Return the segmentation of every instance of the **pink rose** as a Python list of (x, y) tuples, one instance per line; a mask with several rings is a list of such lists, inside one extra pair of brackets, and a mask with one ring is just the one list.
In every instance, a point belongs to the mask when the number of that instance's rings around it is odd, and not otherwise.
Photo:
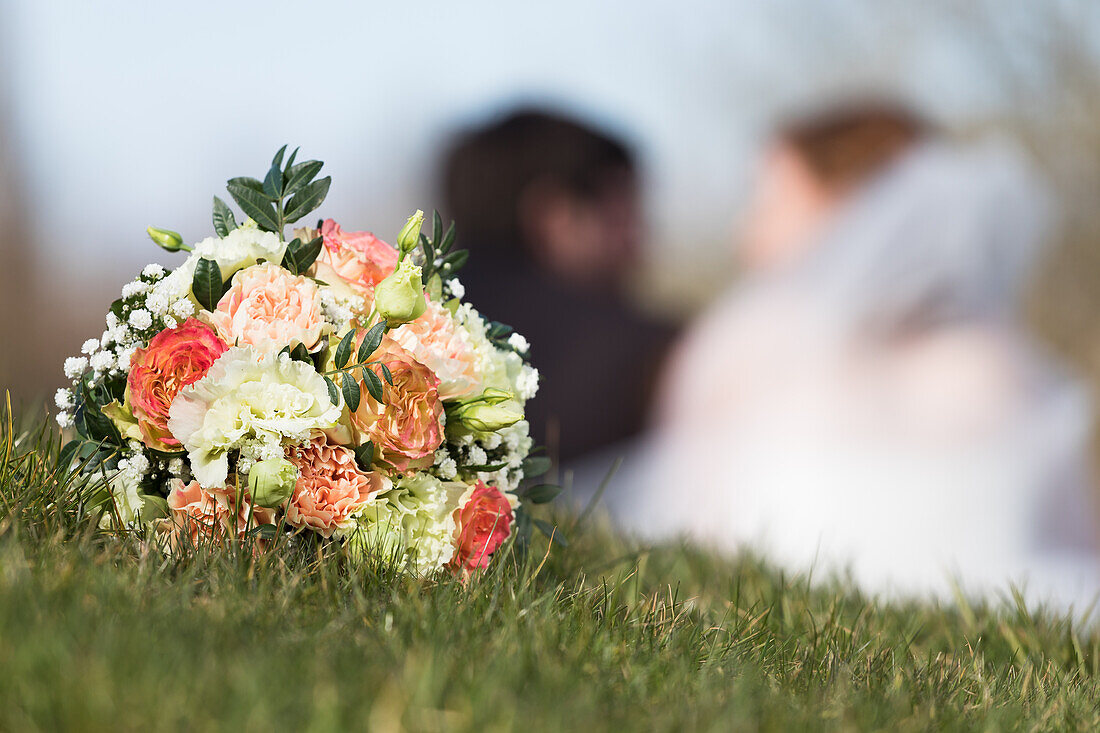
[(221, 298), (211, 318), (211, 322), (225, 341), (233, 345), (252, 346), (262, 352), (276, 351), (300, 343), (310, 350), (318, 343), (325, 325), (319, 288), (310, 278), (293, 275), (285, 269), (272, 263), (264, 263), (243, 269), (234, 275), (231, 287)]
[(348, 526), (353, 516), (358, 512), (379, 492), (388, 488), (388, 480), (376, 472), (364, 473), (358, 469), (352, 451), (343, 447), (329, 444), (323, 438), (314, 440), (302, 448), (293, 448), (288, 457), (299, 469), (299, 477), (286, 510), (286, 521), (290, 526), (312, 529), (327, 538), (337, 529)]
[(510, 535), (514, 516), (513, 507), (507, 496), (497, 488), (479, 481), (468, 493), (468, 498), (454, 511), (456, 548), (448, 567), (457, 570), (469, 571), (488, 566), (490, 557)]
[(455, 320), (452, 314), (438, 302), (429, 300), (425, 312), (418, 318), (402, 325), (390, 333), (395, 341), (429, 368), (440, 379), (439, 392), (440, 398), (444, 400), (461, 398), (480, 391), (480, 382), (477, 371), (478, 357), (465, 330)]
[(433, 463), (433, 453), (443, 441), (442, 418), (444, 409), (438, 393), (439, 380), (428, 367), (418, 361), (387, 335), (371, 360), (383, 362), (390, 369), (394, 384), (383, 383), (384, 404), (377, 402), (362, 384), (360, 406), (350, 417), (352, 423), (363, 435), (363, 440), (373, 441), (377, 458), (401, 472), (428, 467)]
[(243, 539), (247, 531), (262, 524), (275, 524), (275, 512), (271, 509), (251, 505), (246, 491), (238, 497), (234, 486), (213, 490), (203, 489), (196, 480), (186, 485), (180, 479), (173, 479), (167, 501), (171, 512), (169, 519), (162, 522), (161, 527), (167, 531), (169, 547), (176, 552), (182, 547), (195, 547), (205, 542), (223, 542), (232, 535), (237, 539)]
[(328, 218), (322, 225), (323, 247), (317, 261), (330, 267), (360, 295), (372, 297), (376, 285), (393, 272), (397, 264), (397, 253), (395, 249), (369, 232), (344, 232), (334, 220)]
[(170, 451), (178, 449), (181, 443), (171, 435), (167, 426), (169, 409), (177, 393), (184, 387), (202, 378), (217, 358), (228, 348), (211, 327), (192, 318), (176, 328), (164, 330), (153, 337), (145, 348), (138, 349), (132, 354), (127, 382), (127, 399), (146, 445), (157, 450)]

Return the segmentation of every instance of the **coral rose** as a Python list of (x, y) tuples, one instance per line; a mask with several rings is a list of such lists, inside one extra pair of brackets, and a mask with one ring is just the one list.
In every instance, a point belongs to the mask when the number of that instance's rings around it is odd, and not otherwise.
[(479, 481), (462, 498), (458, 509), (454, 511), (456, 549), (448, 567), (467, 571), (487, 567), (491, 556), (509, 536), (514, 519), (513, 498), (496, 488)]
[(352, 424), (361, 434), (362, 441), (370, 440), (374, 443), (376, 458), (401, 472), (428, 467), (433, 463), (433, 453), (443, 441), (442, 419), (444, 409), (438, 393), (439, 380), (429, 368), (417, 360), (387, 334), (371, 360), (383, 362), (392, 373), (393, 385), (383, 383), (383, 404), (371, 397), (364, 384), (360, 384), (361, 396), (359, 407), (350, 417)]
[(291, 526), (311, 529), (329, 538), (337, 529), (346, 529), (353, 525), (353, 518), (377, 494), (390, 488), (390, 481), (377, 472), (364, 473), (357, 468), (353, 452), (346, 448), (329, 444), (323, 439), (315, 439), (303, 448), (293, 448), (288, 457), (298, 467), (299, 476), (286, 510), (286, 521)]
[(270, 263), (264, 263), (241, 270), (233, 277), (232, 287), (222, 296), (210, 320), (224, 340), (233, 345), (251, 346), (262, 352), (277, 351), (300, 343), (311, 350), (318, 342), (325, 328), (320, 290), (314, 281), (304, 276), (296, 276), (280, 266)]
[(273, 510), (250, 504), (246, 491), (239, 498), (234, 487), (212, 490), (203, 489), (196, 480), (186, 484), (178, 479), (173, 479), (167, 501), (172, 516), (160, 525), (168, 534), (168, 545), (174, 552), (183, 547), (194, 547), (204, 542), (222, 542), (232, 534), (241, 540), (249, 529), (264, 524), (275, 524), (275, 514)]
[(466, 397), (482, 390), (477, 368), (481, 357), (474, 349), (468, 332), (458, 324), (452, 314), (438, 302), (429, 301), (426, 310), (420, 317), (401, 326), (391, 332), (394, 340), (428, 367), (441, 380), (438, 390), (441, 399), (446, 400)]
[(360, 295), (372, 297), (376, 285), (393, 272), (397, 264), (397, 250), (369, 232), (344, 232), (334, 220), (329, 219), (323, 222), (320, 232), (323, 239), (323, 247), (317, 261), (330, 267)]
[(179, 327), (162, 331), (153, 337), (145, 348), (137, 349), (131, 357), (126, 399), (141, 432), (143, 443), (156, 450), (169, 451), (180, 449), (180, 441), (172, 436), (167, 426), (171, 402), (182, 388), (202, 378), (217, 358), (228, 348), (211, 327), (191, 317)]

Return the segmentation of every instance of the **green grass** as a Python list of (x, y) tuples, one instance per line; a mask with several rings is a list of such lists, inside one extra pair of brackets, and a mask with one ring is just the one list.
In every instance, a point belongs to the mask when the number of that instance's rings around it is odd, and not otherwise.
[(13, 434), (10, 427), (0, 435), (0, 730), (271, 730), (490, 730), (967, 729), (1096, 729), (1100, 723), (1100, 633), (1078, 629), (1066, 619), (1027, 612), (1014, 603), (992, 608), (876, 604), (838, 584), (810, 589), (803, 580), (784, 578), (754, 559), (724, 560), (687, 547), (638, 548), (595, 526), (575, 529), (568, 549), (536, 544), (529, 555), (503, 554), (491, 573), (464, 586), (453, 580), (418, 581), (397, 576), (383, 565), (350, 567), (339, 552), (290, 551), (251, 559), (248, 553), (208, 554), (172, 561), (130, 539), (107, 537), (92, 531), (75, 501), (53, 475), (58, 440), (47, 432)]

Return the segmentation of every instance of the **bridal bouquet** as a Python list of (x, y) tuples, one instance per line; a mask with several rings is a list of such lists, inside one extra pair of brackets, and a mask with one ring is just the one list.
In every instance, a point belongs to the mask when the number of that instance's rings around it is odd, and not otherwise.
[(532, 453), (523, 406), (537, 391), (538, 373), (528, 362), (528, 341), (502, 324), (488, 321), (468, 302), (455, 275), (468, 253), (454, 248), (454, 226), (444, 231), (437, 213), (430, 234), (422, 233), (423, 214), (418, 210), (398, 233), (394, 247), (366, 231), (348, 231), (331, 218), (285, 232), (320, 206), (331, 184), (319, 161), (296, 162), (296, 150), (284, 161), (285, 145), (263, 179), (233, 177), (226, 189), (246, 217), (242, 224), (222, 198), (213, 198), (213, 235), (189, 247), (176, 232), (150, 227), (149, 236), (164, 249), (190, 253), (174, 271), (152, 263), (127, 285), (106, 315), (106, 330), (63, 365), (72, 386), (57, 391), (58, 423), (78, 434), (64, 449), (62, 460), (84, 479), (102, 525), (117, 528), (148, 526), (170, 552), (202, 542), (227, 543), (251, 537), (262, 547), (285, 533), (292, 540), (343, 542), (354, 557), (384, 552), (418, 575), (445, 568), (464, 573), (484, 566), (509, 535), (533, 525), (520, 504), (551, 500), (558, 489), (546, 484), (519, 489), (524, 479), (546, 471), (550, 461)]

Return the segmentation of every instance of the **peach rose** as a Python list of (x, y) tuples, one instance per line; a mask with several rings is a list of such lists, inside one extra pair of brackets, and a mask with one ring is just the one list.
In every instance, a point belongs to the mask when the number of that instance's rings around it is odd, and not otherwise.
[(369, 232), (344, 232), (334, 220), (329, 219), (323, 222), (320, 232), (323, 239), (323, 246), (317, 261), (330, 267), (360, 295), (372, 297), (376, 285), (393, 271), (397, 264), (397, 250)]
[(352, 518), (378, 493), (389, 488), (389, 480), (377, 472), (365, 473), (359, 470), (352, 451), (343, 447), (329, 444), (323, 438), (312, 441), (304, 447), (291, 449), (289, 459), (299, 468), (299, 476), (286, 510), (286, 521), (291, 526), (311, 529), (326, 537), (331, 536), (336, 529), (349, 527)]
[(178, 327), (162, 331), (153, 337), (145, 348), (138, 349), (132, 354), (127, 382), (127, 400), (141, 432), (143, 443), (156, 450), (169, 451), (178, 449), (181, 443), (171, 435), (167, 425), (170, 406), (177, 393), (184, 387), (202, 378), (217, 358), (228, 348), (211, 327), (191, 317)]
[(439, 392), (440, 398), (444, 400), (461, 398), (480, 391), (480, 387), (477, 369), (478, 359), (465, 329), (459, 326), (450, 312), (439, 303), (429, 300), (426, 310), (419, 318), (404, 324), (391, 332), (394, 340), (428, 367), (440, 379)]
[(225, 341), (234, 345), (251, 346), (262, 352), (271, 352), (300, 343), (311, 349), (318, 343), (325, 326), (319, 288), (310, 278), (293, 275), (285, 269), (272, 263), (264, 263), (241, 270), (233, 277), (232, 286), (221, 298), (211, 318), (211, 322)]
[(223, 489), (211, 490), (203, 489), (196, 480), (185, 485), (180, 479), (173, 479), (167, 501), (172, 515), (160, 525), (168, 534), (168, 545), (174, 552), (184, 546), (194, 547), (204, 542), (222, 542), (234, 532), (237, 539), (242, 539), (247, 531), (260, 525), (276, 523), (274, 510), (258, 506), (251, 506), (246, 492), (238, 499), (235, 488), (231, 486)]
[(362, 441), (373, 441), (377, 458), (401, 472), (428, 467), (433, 463), (433, 453), (443, 441), (442, 419), (444, 409), (438, 393), (439, 380), (429, 368), (415, 359), (387, 334), (372, 360), (384, 363), (390, 369), (394, 384), (383, 382), (383, 403), (376, 402), (362, 383), (360, 406), (350, 417), (352, 424), (362, 435)]
[(468, 497), (453, 514), (456, 525), (455, 535), (456, 549), (449, 565), (452, 569), (468, 571), (488, 566), (490, 557), (510, 535), (514, 516), (513, 506), (507, 495), (496, 488), (480, 481), (467, 492)]

